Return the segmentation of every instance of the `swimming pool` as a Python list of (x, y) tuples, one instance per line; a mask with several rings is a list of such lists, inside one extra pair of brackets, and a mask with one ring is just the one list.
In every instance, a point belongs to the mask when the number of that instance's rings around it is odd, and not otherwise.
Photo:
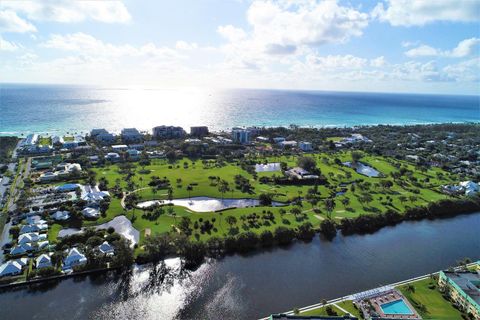
[(406, 315), (410, 315), (414, 314), (407, 304), (401, 299), (393, 301), (381, 305), (380, 307), (385, 314)]

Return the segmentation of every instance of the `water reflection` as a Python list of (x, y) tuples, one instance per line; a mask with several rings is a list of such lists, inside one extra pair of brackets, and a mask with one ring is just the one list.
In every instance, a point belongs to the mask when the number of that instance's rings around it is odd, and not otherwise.
[[(59, 282), (47, 283), (45, 289), (11, 290), (0, 294), (0, 307), (3, 319), (22, 319), (26, 318), (47, 319), (251, 319), (318, 302), (323, 298), (330, 299), (448, 267), (466, 256), (477, 260), (480, 256), (480, 238), (477, 233), (480, 226), (480, 213), (442, 220), (410, 222), (383, 229), (372, 235), (337, 237), (331, 242), (323, 241), (316, 237), (310, 244), (298, 243), (286, 249), (282, 248), (264, 251), (244, 256), (236, 255), (209, 261), (194, 271), (185, 270), (178, 259), (170, 259), (155, 266), (143, 266), (129, 272), (114, 272), (70, 279)], [(414, 242), (415, 246), (405, 245)]]

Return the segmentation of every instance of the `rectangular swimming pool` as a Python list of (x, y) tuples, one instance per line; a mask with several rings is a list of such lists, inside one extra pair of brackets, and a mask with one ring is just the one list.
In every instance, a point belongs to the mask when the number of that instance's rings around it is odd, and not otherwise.
[(407, 304), (401, 299), (393, 301), (380, 305), (380, 306), (382, 310), (385, 314), (400, 315), (410, 315), (414, 314)]

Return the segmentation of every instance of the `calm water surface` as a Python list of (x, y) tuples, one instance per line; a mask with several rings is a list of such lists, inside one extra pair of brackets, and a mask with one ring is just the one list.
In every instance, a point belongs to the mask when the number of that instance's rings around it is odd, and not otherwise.
[(286, 249), (276, 249), (247, 256), (232, 256), (202, 265), (197, 271), (186, 275), (178, 269), (178, 260), (169, 260), (166, 267), (171, 269), (167, 276), (162, 272), (153, 272), (151, 268), (137, 271), (130, 277), (108, 274), (70, 279), (34, 290), (23, 289), (0, 293), (1, 319), (214, 319), (252, 319), (302, 306), (364, 290), (442, 269), (455, 264), (458, 260), (468, 256), (473, 259), (480, 259), (480, 212), (444, 220), (409, 222), (393, 227), (385, 228), (373, 235), (338, 237), (331, 243), (317, 239), (308, 244), (298, 243)]

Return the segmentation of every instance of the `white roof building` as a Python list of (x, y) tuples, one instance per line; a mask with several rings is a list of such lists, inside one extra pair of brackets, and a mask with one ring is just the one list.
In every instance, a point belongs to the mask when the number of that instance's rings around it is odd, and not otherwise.
[(312, 144), (309, 142), (307, 142), (303, 141), (299, 143), (299, 148), (303, 151), (312, 151), (313, 149)]
[(105, 159), (112, 161), (116, 161), (120, 159), (120, 155), (118, 153), (110, 152), (105, 156)]
[(64, 221), (70, 218), (70, 212), (68, 211), (56, 211), (52, 216), (53, 219), (59, 221)]
[(19, 262), (14, 260), (13, 262), (12, 260), (5, 263), (0, 266), (0, 277), (7, 276), (17, 275), (21, 273), (22, 273), (22, 266)]
[(18, 244), (23, 244), (36, 242), (41, 241), (47, 239), (47, 235), (45, 234), (39, 234), (35, 232), (31, 233), (29, 233), (21, 234), (18, 239)]
[(75, 266), (82, 265), (87, 263), (87, 258), (76, 248), (71, 248), (67, 256), (64, 260), (63, 267), (63, 269), (69, 269)]
[(40, 223), (33, 224), (23, 225), (20, 230), (20, 234), (36, 232), (37, 232), (49, 229), (48, 228), (48, 224), (46, 224), (42, 219), (42, 222)]
[(87, 207), (82, 210), (82, 214), (87, 218), (99, 218), (100, 214), (100, 211), (98, 209), (90, 207)]
[(22, 255), (26, 253), (27, 251), (27, 246), (30, 252), (31, 248), (32, 249), (31, 245), (27, 243), (28, 244), (19, 245), (14, 247), (10, 250), (10, 254), (13, 255)]
[(50, 255), (46, 254), (43, 254), (36, 258), (35, 264), (37, 269), (46, 268), (46, 267), (50, 267), (52, 266), (51, 259)]
[(86, 185), (81, 188), (82, 190), (81, 199), (91, 203), (94, 202), (96, 203), (102, 200), (106, 197), (109, 197), (110, 195), (108, 191), (100, 191), (100, 190), (97, 185), (93, 187), (88, 185)]
[(112, 246), (106, 241), (105, 241), (100, 245), (98, 246), (98, 250), (102, 253), (106, 255), (112, 255), (114, 254), (114, 250), (113, 246)]

